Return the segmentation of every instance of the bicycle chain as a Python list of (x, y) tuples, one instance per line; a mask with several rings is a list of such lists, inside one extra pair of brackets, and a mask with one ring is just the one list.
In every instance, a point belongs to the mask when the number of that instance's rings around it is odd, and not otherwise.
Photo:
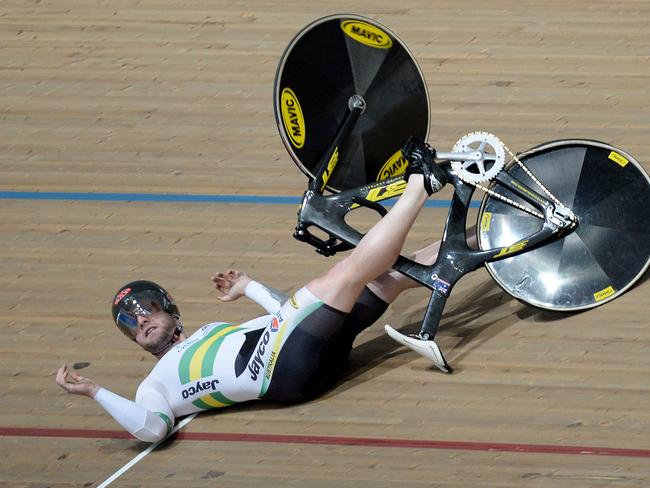
[[(485, 135), (493, 137), (501, 143), (504, 149), (516, 162), (538, 187), (557, 205), (564, 206), (533, 174), (519, 159), (500, 139), (493, 134), (485, 132), (479, 131), (470, 133), (463, 137), (465, 137), (477, 134), (480, 135)], [(479, 183), (471, 182), (465, 180), (462, 178), (465, 183), (470, 184), (483, 191), (489, 195), (525, 212), (541, 219), (545, 218), (543, 214), (533, 209), (527, 207), (489, 188), (485, 187)]]
[(560, 206), (564, 206), (557, 197), (556, 197), (541, 183), (534, 175), (519, 159), (504, 143), (504, 148), (509, 154), (526, 173), (537, 186), (555, 203)]

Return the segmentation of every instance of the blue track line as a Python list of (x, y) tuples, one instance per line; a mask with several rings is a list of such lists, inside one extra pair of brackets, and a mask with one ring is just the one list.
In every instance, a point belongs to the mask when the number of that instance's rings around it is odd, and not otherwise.
[[(243, 204), (280, 205), (298, 205), (301, 201), (301, 197), (295, 196), (230, 195), (157, 194), (137, 193), (107, 193), (85, 192), (37, 192), (1, 191), (0, 199), (35, 200), (82, 201), (135, 202), (163, 202)], [(429, 199), (425, 206), (431, 208), (447, 208), (450, 204), (450, 200), (433, 200)], [(480, 202), (472, 200), (470, 208), (478, 208)], [(395, 200), (386, 200), (383, 205), (391, 205)]]

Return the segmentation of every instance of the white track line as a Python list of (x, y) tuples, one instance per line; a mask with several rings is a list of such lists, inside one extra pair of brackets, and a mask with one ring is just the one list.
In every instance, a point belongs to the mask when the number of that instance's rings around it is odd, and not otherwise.
[(196, 417), (197, 413), (195, 413), (181, 420), (170, 433), (170, 434), (163, 439), (151, 445), (146, 449), (135, 457), (132, 460), (117, 471), (96, 488), (104, 488), (111, 484), (115, 480), (155, 449), (169, 437), (176, 433), (179, 430)]

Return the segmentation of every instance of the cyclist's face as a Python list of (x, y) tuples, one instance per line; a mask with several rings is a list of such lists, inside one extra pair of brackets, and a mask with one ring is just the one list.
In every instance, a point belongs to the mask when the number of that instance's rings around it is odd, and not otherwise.
[(167, 344), (171, 341), (176, 327), (176, 320), (168, 313), (160, 309), (153, 303), (153, 308), (152, 313), (148, 315), (137, 315), (138, 325), (135, 340), (143, 349), (153, 353), (159, 351)]

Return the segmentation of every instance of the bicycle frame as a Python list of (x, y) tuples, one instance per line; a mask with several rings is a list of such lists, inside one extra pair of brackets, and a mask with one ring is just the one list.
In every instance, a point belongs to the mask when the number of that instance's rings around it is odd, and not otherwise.
[[(432, 294), (426, 310), (420, 332), (420, 339), (432, 340), (436, 334), (446, 301), (457, 281), (468, 273), (487, 263), (513, 257), (564, 236), (569, 227), (559, 224), (555, 217), (555, 204), (503, 170), (494, 181), (513, 192), (541, 212), (545, 218), (537, 231), (511, 245), (485, 250), (474, 250), (467, 245), (466, 220), (474, 187), (464, 182), (451, 172), (450, 164), (444, 163), (440, 166), (446, 170), (448, 180), (455, 188), (448, 214), (437, 260), (433, 265), (421, 265), (401, 255), (395, 263), (394, 269), (431, 290)], [(322, 159), (317, 173), (304, 194), (298, 214), (298, 223), (295, 230), (294, 237), (315, 247), (318, 253), (328, 256), (354, 248), (364, 235), (345, 223), (345, 216), (354, 209), (362, 206), (375, 210), (383, 217), (388, 211), (378, 202), (401, 195), (406, 187), (406, 182), (400, 177), (394, 177), (330, 195), (322, 194), (339, 161), (339, 148), (345, 146), (345, 141), (363, 110), (363, 103), (353, 103), (351, 98), (350, 110), (335, 139)], [(330, 236), (326, 242), (308, 232), (312, 226), (320, 229)]]

